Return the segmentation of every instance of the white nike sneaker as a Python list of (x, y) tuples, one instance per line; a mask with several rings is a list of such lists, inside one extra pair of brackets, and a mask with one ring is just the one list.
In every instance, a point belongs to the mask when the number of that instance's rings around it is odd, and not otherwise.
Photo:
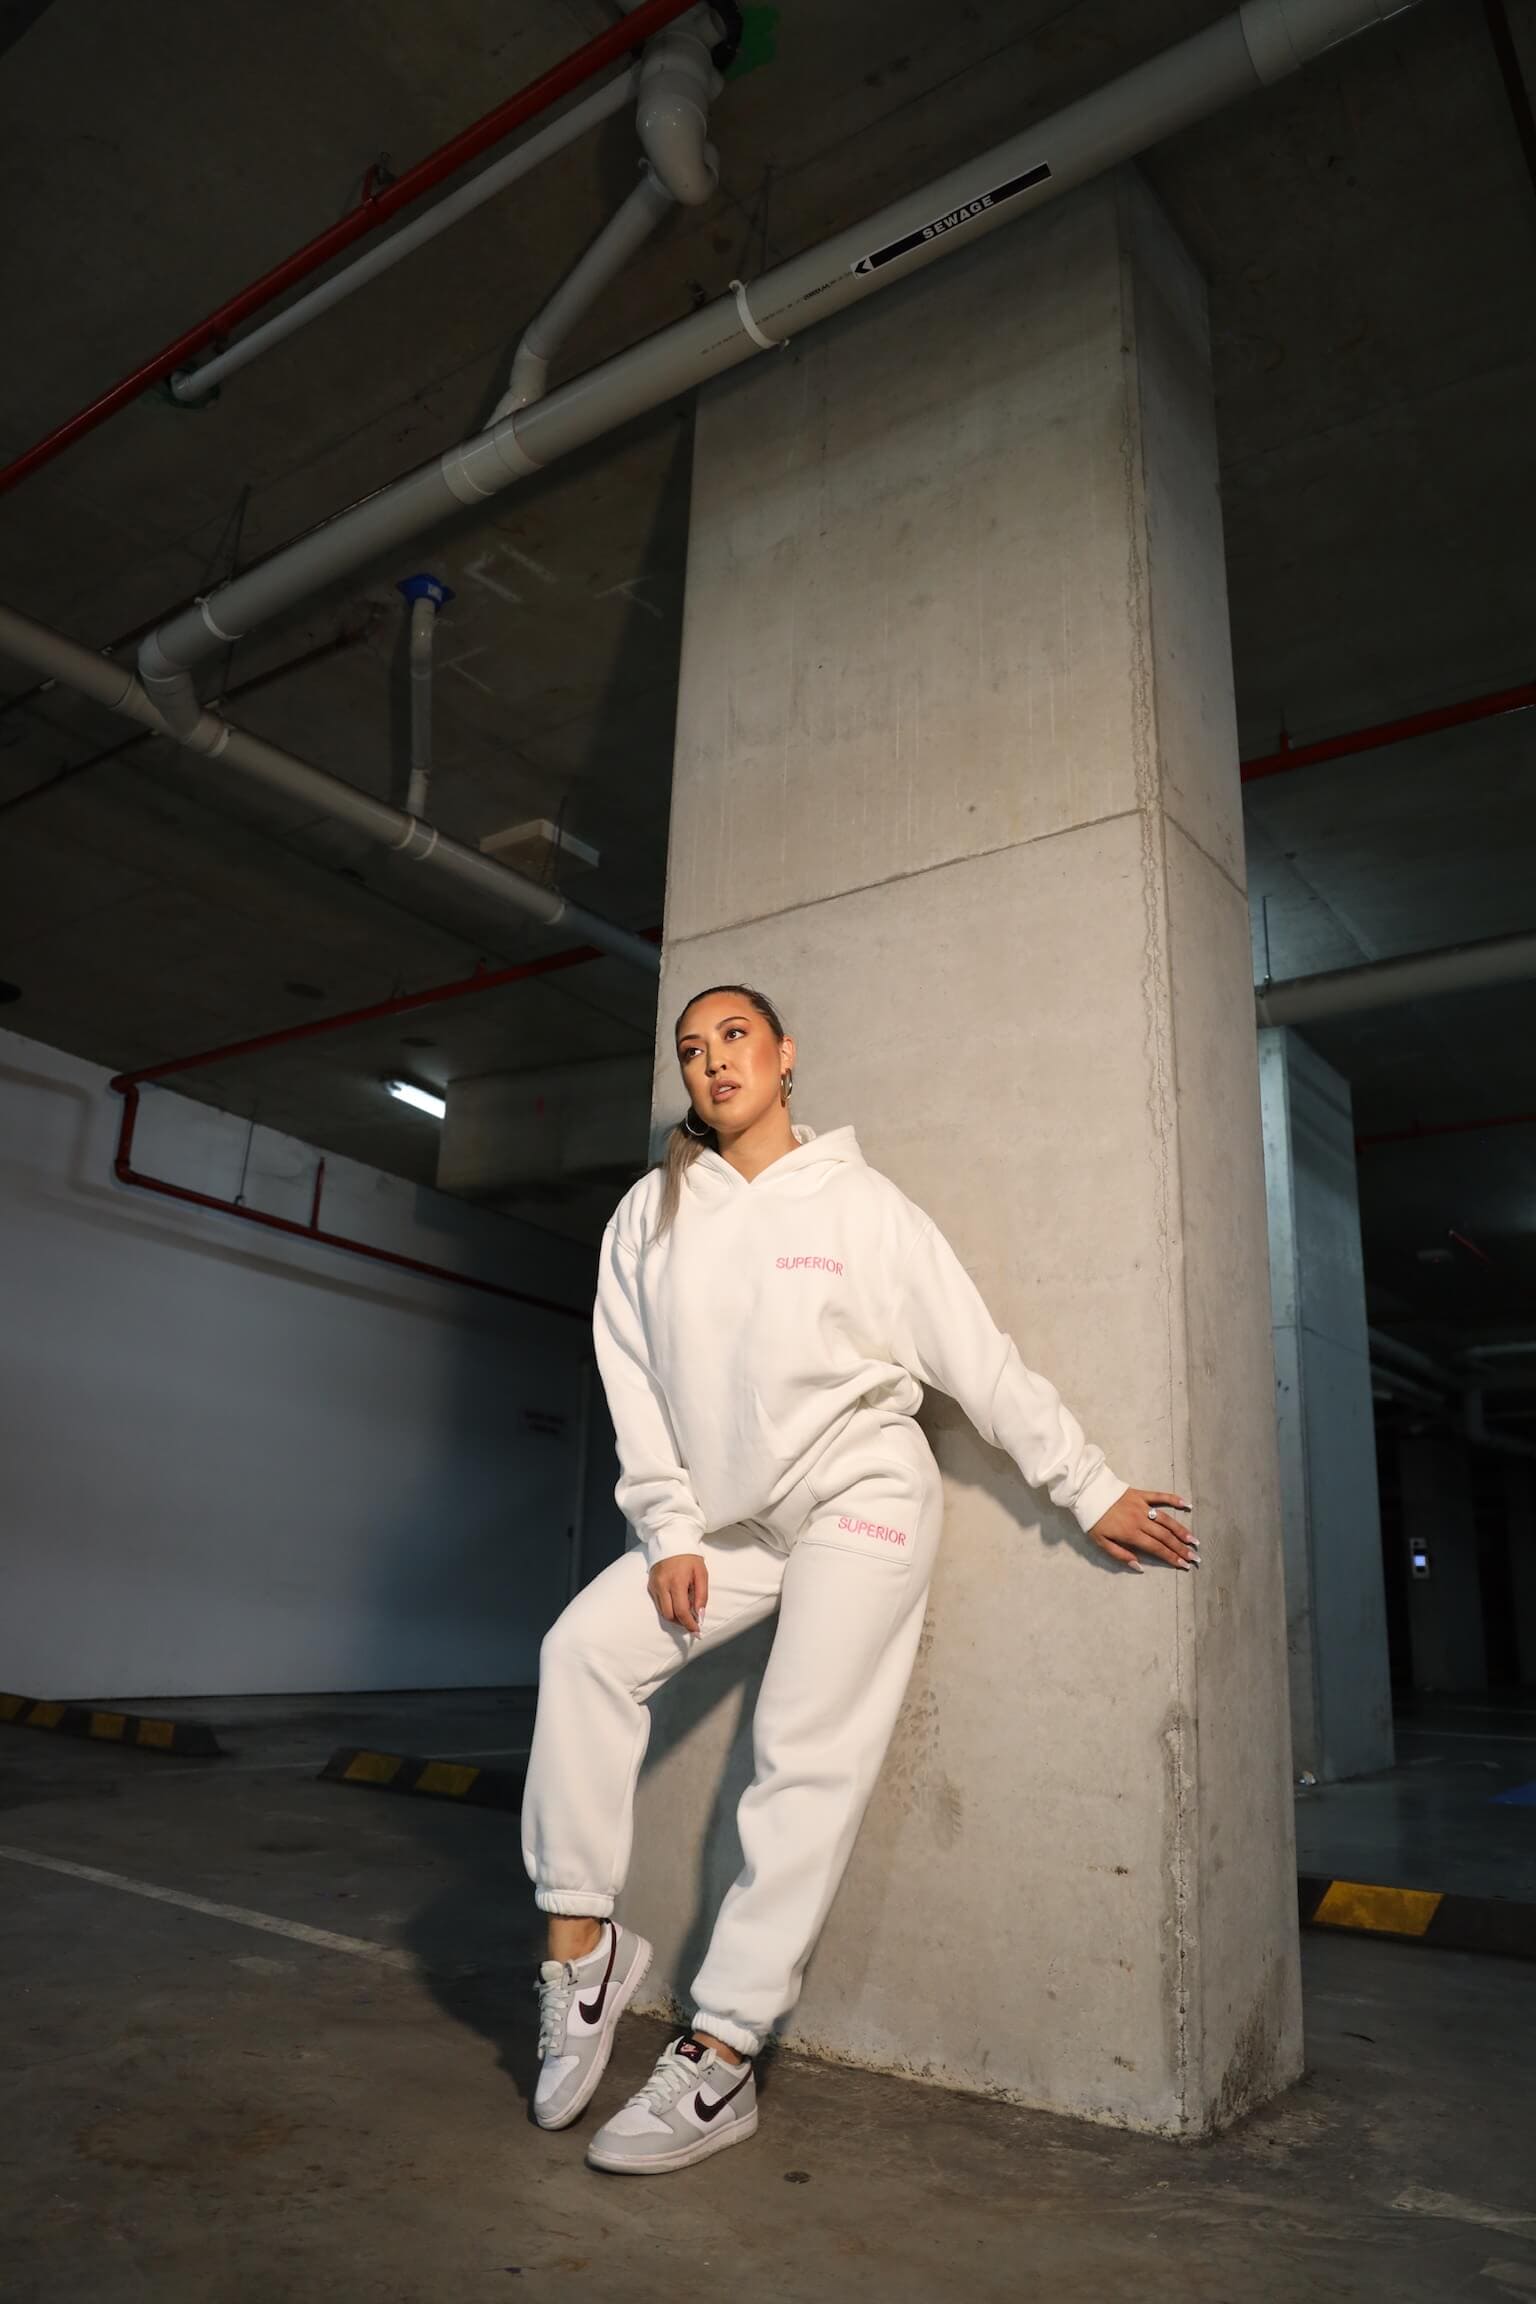
[(542, 2063), (533, 2102), (534, 2119), (545, 2129), (560, 2129), (573, 2122), (588, 2103), (609, 2061), (617, 2019), (645, 1976), (653, 1956), (650, 1942), (607, 1918), (596, 1951), (577, 1962), (543, 1961), (537, 1987), (540, 2003), (539, 2051)]
[(758, 2122), (754, 2069), (750, 2060), (734, 2065), (688, 2033), (669, 2042), (647, 2084), (598, 2131), (585, 2154), (589, 2165), (610, 2172), (642, 2174), (668, 2172), (686, 2167), (755, 2134)]

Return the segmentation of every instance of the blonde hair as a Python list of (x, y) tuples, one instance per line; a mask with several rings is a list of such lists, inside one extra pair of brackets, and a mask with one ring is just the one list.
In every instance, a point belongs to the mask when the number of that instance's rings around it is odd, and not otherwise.
[[(655, 1164), (662, 1173), (663, 1183), (655, 1236), (660, 1239), (675, 1219), (687, 1170), (703, 1151), (719, 1149), (717, 1132), (711, 1127), (700, 1137), (680, 1121), (671, 1130), (661, 1159)], [(716, 993), (728, 993), (748, 1001), (769, 1025), (776, 1038), (782, 1041), (787, 1036), (782, 1022), (772, 1002), (765, 995), (744, 983), (711, 986), (691, 997), (678, 1017), (673, 1038), (690, 1009), (700, 1000)]]

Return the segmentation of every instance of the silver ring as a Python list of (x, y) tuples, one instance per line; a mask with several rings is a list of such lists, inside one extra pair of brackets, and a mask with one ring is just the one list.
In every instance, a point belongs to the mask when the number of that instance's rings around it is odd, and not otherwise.
[(1148, 1516), (1152, 1519), (1157, 1519), (1158, 1515), (1158, 1509), (1155, 1505), (1148, 1507)]

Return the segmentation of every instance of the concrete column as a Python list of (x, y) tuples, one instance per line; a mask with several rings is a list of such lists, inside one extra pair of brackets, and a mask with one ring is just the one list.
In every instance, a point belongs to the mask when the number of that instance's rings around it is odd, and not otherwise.
[(1350, 1087), (1293, 1029), (1273, 1028), (1259, 1034), (1289, 1652), (1293, 1765), (1324, 1782), (1390, 1768), (1394, 1755), (1373, 1412)]
[(1536, 1460), (1513, 1454), (1504, 1458), (1511, 1593), (1513, 1598), (1519, 1676), (1522, 1686), (1536, 1686)]
[[(734, 976), (762, 983), (802, 1036), (796, 1116), (821, 1128), (853, 1121), (867, 1155), (936, 1218), (1029, 1361), (1050, 1373), (1124, 1476), (1195, 1498), (1209, 1564), (1197, 1575), (1116, 1572), (941, 1399), (924, 1412), (947, 1480), (948, 1528), (924, 1643), (894, 1744), (789, 2036), (821, 2054), (1165, 2133), (1205, 2132), (1292, 2080), (1301, 2065), (1281, 1548), (1255, 1034), (1206, 318), (1199, 278), (1137, 178), (1104, 181), (704, 392), (698, 422), (658, 1053), (658, 1115), (680, 1111), (671, 1026), (694, 989)], [(630, 1916), (658, 1941), (658, 1983), (684, 1989), (736, 1858), (733, 1804), (750, 1767), (742, 1671), (753, 1655), (699, 1665), (663, 1699), (640, 1803)]]
[[(1480, 1570), (1473, 1502), (1471, 1461), (1465, 1444), (1453, 1438), (1431, 1433), (1400, 1437), (1401, 1519), (1410, 1562), (1408, 1585), (1413, 1685), (1425, 1693), (1476, 1690), (1487, 1685), (1487, 1667)], [(1413, 1573), (1412, 1560), (1420, 1549), (1427, 1557), (1427, 1574)]]

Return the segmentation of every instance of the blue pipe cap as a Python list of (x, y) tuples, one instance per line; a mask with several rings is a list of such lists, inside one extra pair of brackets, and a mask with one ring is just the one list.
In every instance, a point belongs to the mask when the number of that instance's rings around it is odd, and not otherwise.
[(430, 600), (439, 610), (456, 597), (454, 591), (441, 580), (429, 574), (420, 573), (398, 581), (396, 587), (408, 602), (413, 604), (420, 599)]

